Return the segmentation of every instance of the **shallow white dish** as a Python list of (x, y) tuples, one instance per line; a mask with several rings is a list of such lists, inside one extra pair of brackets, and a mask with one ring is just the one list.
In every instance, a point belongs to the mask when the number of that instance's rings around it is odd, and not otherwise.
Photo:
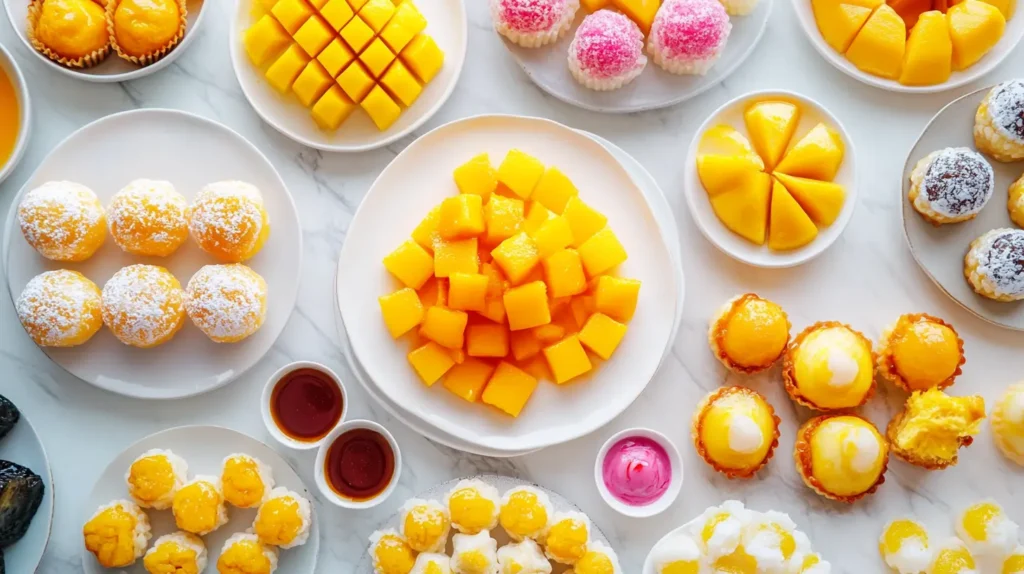
[(810, 0), (791, 0), (800, 25), (810, 42), (822, 57), (840, 71), (866, 84), (889, 91), (907, 93), (934, 93), (950, 90), (972, 82), (989, 73), (1011, 54), (1024, 36), (1024, 21), (1018, 9), (1007, 23), (1003, 36), (990, 52), (974, 65), (963, 71), (954, 71), (949, 79), (941, 84), (926, 86), (907, 86), (896, 81), (863, 72), (844, 56), (827, 44), (819, 31), (811, 6)]
[(20, 420), (5, 438), (0, 439), (0, 458), (27, 467), (42, 478), (45, 488), (42, 501), (25, 535), (17, 542), (3, 549), (4, 559), (8, 572), (34, 572), (42, 558), (50, 536), (54, 507), (54, 486), (48, 459), (42, 441), (22, 410)]
[[(637, 518), (645, 518), (657, 515), (669, 508), (676, 500), (681, 490), (684, 479), (684, 470), (682, 458), (676, 445), (665, 434), (646, 428), (629, 428), (616, 433), (607, 440), (598, 451), (595, 463), (594, 473), (596, 487), (602, 498), (611, 508), (622, 515)], [(637, 437), (649, 439), (663, 448), (669, 460), (671, 472), (669, 485), (659, 498), (644, 506), (630, 505), (616, 498), (608, 488), (604, 478), (604, 463), (612, 447), (621, 441), (632, 437)]]
[(270, 377), (264, 387), (261, 397), (261, 414), (266, 430), (280, 445), (297, 450), (312, 450), (318, 448), (330, 433), (315, 441), (299, 441), (285, 434), (278, 426), (273, 416), (271, 404), (274, 391), (277, 385), (286, 375), (301, 369), (313, 369), (326, 375), (337, 387), (340, 393), (342, 410), (335, 427), (345, 422), (350, 404), (344, 383), (333, 370), (322, 364), (309, 361), (296, 361), (283, 366)]
[[(708, 240), (725, 253), (735, 259), (757, 267), (774, 268), (792, 267), (809, 261), (829, 248), (843, 232), (851, 219), (857, 202), (857, 168), (854, 145), (845, 128), (835, 116), (816, 101), (794, 92), (771, 90), (747, 93), (728, 102), (710, 115), (695, 133), (685, 161), (684, 190), (689, 209), (698, 227)], [(743, 115), (746, 104), (773, 98), (778, 98), (798, 103), (802, 112), (799, 123), (790, 145), (797, 141), (819, 122), (824, 122), (841, 135), (845, 148), (844, 158), (834, 181), (846, 189), (846, 201), (838, 218), (831, 226), (819, 228), (818, 235), (811, 243), (792, 251), (772, 251), (766, 245), (756, 245), (729, 230), (717, 217), (697, 174), (696, 161), (700, 139), (709, 128), (719, 124), (728, 124), (747, 136)]]
[(248, 370), (268, 351), (284, 327), (296, 301), (303, 249), (297, 211), (285, 184), (265, 156), (241, 136), (221, 124), (184, 112), (169, 110), (138, 110), (111, 115), (88, 125), (66, 138), (44, 159), (13, 202), (7, 218), (3, 249), (4, 267), (12, 299), (16, 301), (26, 283), (38, 273), (64, 267), (82, 272), (100, 286), (122, 267), (139, 262), (165, 266), (185, 285), (195, 271), (216, 261), (189, 239), (178, 251), (168, 258), (141, 258), (124, 254), (109, 237), (102, 248), (88, 261), (71, 264), (54, 263), (37, 254), (23, 238), (16, 218), (17, 206), (24, 192), (47, 181), (67, 179), (91, 186), (104, 204), (121, 188), (135, 178), (168, 179), (189, 200), (207, 183), (232, 179), (248, 181), (261, 189), (273, 230), (262, 252), (246, 263), (265, 278), (268, 286), (268, 305), (265, 323), (257, 333), (236, 344), (216, 344), (188, 322), (172, 341), (148, 351), (123, 345), (105, 327), (84, 345), (68, 349), (42, 348), (43, 352), (70, 373), (94, 385), (123, 395), (152, 399), (168, 399), (195, 395), (224, 385)]
[(651, 549), (645, 559), (642, 569), (641, 574), (657, 574), (653, 558), (655, 549), (677, 536), (684, 535), (688, 535), (688, 531), (694, 527), (699, 517), (698, 517), (666, 533)]
[(966, 147), (974, 149), (973, 128), (976, 109), (990, 90), (990, 86), (962, 96), (944, 107), (933, 117), (909, 152), (902, 175), (901, 194), (901, 215), (906, 239), (912, 255), (922, 269), (942, 291), (963, 307), (977, 316), (996, 325), (1016, 330), (1024, 330), (1024, 302), (995, 302), (976, 293), (963, 276), (963, 259), (973, 240), (992, 229), (1017, 227), (1010, 219), (1007, 207), (1009, 185), (1024, 173), (1024, 162), (1003, 163), (984, 156), (993, 169), (995, 177), (995, 190), (988, 204), (974, 220), (936, 227), (924, 220), (907, 199), (910, 188), (909, 176), (917, 162), (931, 152), (947, 147)]
[(26, 80), (11, 53), (0, 44), (0, 68), (10, 82), (15, 92), (19, 109), (19, 117), (18, 134), (14, 149), (5, 163), (0, 164), (0, 184), (14, 171), (23, 156), (28, 146), (31, 130), (32, 111), (30, 94)]
[(89, 68), (78, 70), (64, 67), (44, 56), (33, 47), (27, 36), (28, 0), (4, 0), (7, 15), (17, 34), (29, 51), (51, 68), (71, 77), (89, 82), (104, 83), (123, 82), (138, 79), (152, 74), (168, 66), (184, 52), (195, 38), (207, 12), (204, 8), (205, 0), (187, 0), (187, 25), (185, 35), (177, 46), (163, 58), (152, 65), (140, 67), (122, 59), (112, 50), (110, 55), (99, 65)]
[[(353, 509), (368, 509), (376, 506), (387, 500), (396, 488), (400, 480), (403, 468), (401, 449), (392, 434), (383, 425), (370, 420), (356, 419), (340, 424), (322, 440), (317, 452), (314, 470), (315, 481), (322, 497), (340, 508)], [(388, 442), (394, 457), (394, 467), (390, 480), (383, 490), (377, 495), (365, 500), (354, 500), (343, 497), (336, 493), (329, 483), (326, 474), (326, 468), (327, 458), (334, 442), (342, 435), (351, 431), (361, 429), (371, 430), (381, 436)]]
[(745, 16), (730, 16), (732, 29), (725, 47), (718, 60), (706, 75), (675, 75), (664, 71), (649, 59), (646, 69), (634, 81), (620, 89), (607, 92), (592, 91), (578, 83), (569, 72), (567, 61), (568, 48), (586, 11), (581, 8), (572, 29), (554, 44), (533, 49), (521, 47), (502, 37), (506, 46), (527, 75), (538, 87), (558, 99), (581, 108), (604, 113), (626, 113), (644, 111), (672, 106), (693, 98), (723, 81), (739, 67), (755, 49), (766, 29), (774, 0), (760, 0), (754, 11)]
[[(248, 454), (271, 466), (276, 486), (283, 486), (309, 499), (312, 504), (310, 535), (306, 545), (280, 551), (278, 572), (293, 574), (312, 574), (315, 569), (319, 546), (319, 524), (315, 499), (298, 475), (283, 458), (267, 445), (238, 431), (218, 426), (182, 426), (155, 433), (132, 444), (113, 459), (98, 478), (81, 510), (81, 524), (85, 523), (99, 507), (117, 499), (129, 499), (124, 475), (136, 458), (150, 449), (167, 449), (183, 457), (189, 465), (189, 478), (202, 474), (220, 476), (223, 459), (234, 452)], [(231, 535), (251, 528), (257, 509), (239, 509), (228, 505), (229, 523), (203, 538), (208, 552), (208, 571), (214, 571), (223, 544)], [(152, 526), (153, 538), (176, 531), (173, 515), (170, 510), (158, 511), (146, 510)], [(86, 574), (107, 574), (111, 571), (100, 566), (93, 555), (81, 545), (82, 566)], [(132, 567), (116, 570), (120, 574), (146, 574), (140, 559)]]
[[(339, 261), (338, 302), (346, 328), (362, 335), (351, 340), (356, 357), (380, 391), (398, 405), (446, 433), (483, 447), (501, 450), (531, 450), (571, 440), (592, 432), (625, 410), (644, 389), (664, 357), (679, 300), (678, 285), (663, 272), (674, 264), (647, 201), (628, 173), (602, 145), (572, 130), (548, 120), (507, 116), (482, 116), (450, 123), (423, 136), (403, 151), (382, 173), (367, 194), (352, 221)], [(630, 256), (617, 273), (643, 281), (638, 309), (616, 357), (574, 383), (560, 388), (546, 383), (539, 386), (528, 408), (515, 420), (477, 405), (471, 405), (449, 393), (425, 387), (406, 362), (407, 344), (393, 341), (379, 315), (378, 297), (394, 290), (396, 285), (379, 261), (404, 240), (430, 208), (457, 191), (451, 175), (454, 168), (480, 152), (488, 152), (497, 163), (510, 148), (519, 148), (562, 170), (576, 183), (584, 200), (604, 214)]]
[(387, 145), (405, 136), (420, 126), (436, 113), (447, 100), (456, 86), (464, 64), (468, 42), (468, 21), (463, 0), (417, 0), (415, 4), (427, 20), (428, 25), (424, 33), (432, 36), (445, 55), (444, 65), (435, 78), (428, 83), (412, 106), (404, 109), (397, 121), (385, 131), (380, 131), (362, 109), (356, 110), (333, 134), (320, 130), (305, 107), (291, 94), (282, 95), (266, 81), (261, 70), (253, 66), (245, 51), (243, 43), (245, 31), (256, 21), (251, 5), (254, 0), (237, 0), (231, 18), (230, 47), (231, 59), (235, 74), (247, 99), (261, 118), (284, 135), (303, 145), (331, 152), (355, 152), (371, 150)]

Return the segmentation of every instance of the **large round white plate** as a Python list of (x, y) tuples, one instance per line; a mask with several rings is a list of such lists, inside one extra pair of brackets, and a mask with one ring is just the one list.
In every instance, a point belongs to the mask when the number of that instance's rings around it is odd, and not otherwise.
[(975, 219), (965, 222), (935, 227), (923, 219), (913, 208), (907, 199), (910, 187), (909, 176), (918, 161), (933, 151), (948, 147), (974, 147), (972, 131), (976, 109), (992, 86), (962, 96), (948, 104), (933, 117), (909, 152), (902, 175), (901, 196), (901, 214), (907, 243), (916, 261), (941, 290), (966, 309), (983, 319), (1000, 326), (1016, 330), (1024, 330), (1024, 302), (1005, 303), (991, 300), (976, 294), (963, 276), (963, 259), (972, 241), (989, 230), (999, 228), (1016, 227), (1009, 217), (1007, 206), (1009, 185), (1024, 173), (1024, 162), (1002, 163), (986, 158), (993, 167), (995, 178), (995, 191), (990, 201)]
[[(312, 574), (315, 569), (319, 546), (319, 530), (315, 500), (299, 476), (280, 455), (264, 443), (238, 431), (218, 426), (182, 426), (155, 433), (132, 444), (113, 459), (98, 478), (81, 512), (81, 524), (85, 523), (99, 507), (117, 499), (129, 499), (125, 482), (125, 474), (136, 458), (150, 449), (167, 449), (183, 457), (188, 462), (190, 478), (200, 474), (220, 476), (223, 459), (232, 453), (244, 453), (256, 457), (271, 467), (276, 486), (283, 486), (309, 499), (312, 504), (312, 523), (308, 541), (305, 545), (280, 552), (278, 571), (289, 574)], [(208, 571), (213, 571), (224, 542), (233, 534), (243, 532), (251, 528), (257, 509), (240, 509), (228, 506), (229, 523), (203, 538), (208, 552)], [(158, 511), (148, 510), (147, 514), (151, 522), (153, 537), (150, 543), (160, 536), (177, 530), (170, 510)], [(93, 555), (82, 546), (82, 563), (86, 574), (106, 574), (111, 571), (100, 566)], [(145, 574), (141, 560), (129, 568), (118, 570), (118, 574)]]
[(424, 87), (423, 91), (410, 108), (404, 108), (396, 123), (381, 132), (363, 110), (356, 110), (333, 134), (320, 130), (305, 107), (292, 94), (282, 95), (266, 81), (261, 70), (253, 66), (246, 53), (243, 43), (245, 31), (257, 20), (260, 14), (252, 9), (253, 0), (237, 0), (231, 23), (230, 49), (233, 68), (244, 94), (257, 113), (269, 124), (284, 135), (304, 145), (330, 152), (356, 152), (374, 149), (387, 145), (405, 136), (420, 126), (436, 113), (451, 95), (459, 79), (465, 60), (468, 42), (468, 21), (463, 0), (416, 0), (415, 4), (429, 23), (424, 33), (432, 36), (445, 55), (444, 65), (436, 77)]
[(4, 0), (7, 15), (17, 34), (29, 51), (51, 68), (71, 77), (90, 82), (103, 83), (124, 82), (148, 76), (168, 66), (185, 51), (197, 35), (200, 27), (205, 18), (205, 0), (187, 0), (187, 21), (186, 34), (178, 45), (166, 56), (152, 65), (140, 67), (122, 59), (112, 50), (110, 55), (100, 64), (91, 68), (79, 70), (64, 67), (44, 56), (33, 47), (27, 36), (29, 0)]
[[(443, 502), (447, 493), (451, 491), (461, 480), (481, 480), (495, 487), (502, 494), (513, 488), (524, 486), (530, 486), (538, 489), (548, 495), (555, 512), (583, 512), (576, 504), (563, 496), (542, 486), (517, 478), (498, 475), (486, 474), (447, 481), (418, 494), (414, 498)], [(355, 574), (375, 574), (369, 554), (369, 545), (363, 554), (355, 570)], [(397, 512), (378, 525), (377, 530), (392, 528), (398, 530), (401, 525), (401, 512)], [(611, 546), (607, 537), (595, 523), (591, 522), (591, 539)], [(490, 533), (498, 542), (499, 548), (510, 542), (507, 536), (499, 526)], [(555, 573), (564, 572), (569, 567), (553, 564)], [(450, 539), (444, 553), (451, 555), (452, 547)]]
[(541, 89), (562, 101), (589, 110), (607, 113), (624, 113), (644, 111), (672, 106), (693, 98), (723, 81), (741, 65), (753, 51), (763, 35), (772, 9), (773, 0), (760, 0), (755, 10), (750, 15), (730, 17), (732, 28), (728, 41), (719, 59), (706, 75), (675, 75), (666, 72), (650, 61), (640, 76), (630, 84), (618, 90), (603, 92), (588, 89), (577, 82), (569, 71), (567, 63), (568, 48), (575, 34), (575, 30), (586, 11), (581, 9), (572, 30), (555, 44), (534, 49), (521, 47), (503, 37), (506, 46), (529, 77)]
[(812, 9), (810, 0), (792, 0), (793, 7), (802, 28), (810, 42), (823, 58), (840, 71), (866, 84), (889, 91), (907, 93), (934, 93), (950, 90), (972, 82), (989, 73), (1011, 54), (1024, 36), (1024, 20), (1018, 12), (1007, 22), (1003, 36), (990, 52), (974, 65), (964, 71), (954, 71), (948, 80), (940, 84), (925, 86), (907, 86), (896, 81), (863, 72), (845, 57), (827, 44), (818, 29)]
[(124, 185), (136, 178), (167, 179), (187, 198), (192, 199), (202, 186), (215, 181), (238, 179), (252, 183), (261, 189), (273, 230), (262, 252), (246, 263), (265, 278), (269, 289), (266, 321), (260, 331), (238, 344), (216, 344), (188, 322), (172, 341), (148, 351), (123, 345), (105, 328), (82, 346), (64, 349), (42, 348), (49, 357), (71, 374), (109, 391), (140, 398), (165, 399), (191, 396), (217, 388), (233, 380), (255, 364), (268, 351), (284, 327), (296, 301), (302, 254), (301, 230), (296, 209), (285, 184), (265, 156), (241, 136), (221, 124), (184, 112), (169, 110), (139, 110), (109, 116), (80, 129), (58, 145), (25, 184), (9, 213), (4, 239), (4, 266), (12, 299), (16, 300), (26, 283), (38, 273), (63, 267), (79, 271), (101, 286), (120, 268), (137, 262), (165, 266), (184, 284), (202, 265), (218, 263), (190, 240), (168, 258), (141, 258), (124, 254), (110, 238), (90, 260), (69, 265), (50, 261), (37, 254), (23, 238), (16, 220), (17, 205), (26, 190), (52, 180), (77, 180), (93, 189), (104, 204)]
[(17, 542), (3, 549), (4, 558), (8, 573), (34, 572), (43, 556), (50, 534), (53, 515), (54, 486), (48, 460), (41, 440), (22, 410), (20, 420), (7, 436), (0, 440), (0, 458), (27, 467), (41, 477), (45, 486), (43, 499), (25, 535)]
[[(725, 253), (738, 260), (757, 267), (774, 268), (792, 267), (809, 261), (829, 248), (843, 232), (853, 215), (858, 195), (855, 151), (853, 142), (842, 123), (819, 103), (805, 96), (791, 92), (774, 90), (748, 93), (730, 101), (714, 112), (696, 132), (690, 144), (685, 166), (684, 191), (691, 213), (699, 228), (708, 240)], [(819, 229), (818, 235), (812, 242), (800, 248), (788, 251), (772, 251), (766, 245), (755, 245), (728, 229), (717, 217), (697, 173), (696, 162), (700, 139), (707, 130), (716, 125), (727, 124), (746, 134), (743, 113), (749, 103), (773, 98), (787, 100), (798, 104), (801, 110), (800, 122), (790, 144), (795, 143), (820, 121), (839, 132), (845, 147), (844, 159), (834, 181), (846, 189), (846, 201), (838, 218), (832, 225)]]
[[(339, 261), (338, 302), (346, 328), (361, 335), (351, 340), (356, 357), (380, 391), (398, 405), (446, 433), (480, 446), (501, 450), (531, 450), (571, 440), (598, 429), (627, 408), (644, 389), (660, 363), (670, 339), (679, 296), (674, 276), (664, 273), (673, 263), (655, 218), (641, 192), (626, 171), (604, 147), (584, 135), (548, 120), (507, 116), (481, 116), (447, 124), (421, 137), (406, 149), (382, 173), (363, 200), (351, 224)], [(560, 387), (542, 383), (519, 419), (512, 419), (441, 391), (424, 387), (406, 361), (406, 344), (392, 340), (379, 315), (378, 297), (395, 289), (395, 284), (379, 261), (404, 240), (432, 206), (457, 191), (451, 175), (453, 169), (474, 155), (485, 151), (498, 162), (510, 148), (519, 148), (564, 171), (575, 183), (585, 201), (610, 217), (609, 223), (630, 255), (618, 273), (643, 281), (637, 313), (615, 358), (573, 384)]]

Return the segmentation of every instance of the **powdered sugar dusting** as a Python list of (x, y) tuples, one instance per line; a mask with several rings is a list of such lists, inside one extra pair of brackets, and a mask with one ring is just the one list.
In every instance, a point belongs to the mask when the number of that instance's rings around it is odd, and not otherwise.
[(107, 281), (102, 290), (103, 321), (119, 340), (126, 344), (138, 347), (149, 347), (164, 341), (181, 327), (184, 316), (184, 294), (177, 279), (163, 267), (137, 264), (123, 268)]
[(104, 211), (95, 193), (84, 185), (67, 181), (51, 181), (29, 191), (18, 206), (18, 219), (21, 230), (27, 242), (41, 254), (49, 259), (59, 261), (77, 261), (88, 257), (102, 242), (92, 245), (96, 240), (97, 227), (102, 228), (104, 221)]
[(570, 57), (578, 62), (579, 69), (590, 75), (601, 78), (610, 78), (628, 74), (646, 64), (646, 58), (643, 54), (643, 34), (634, 22), (622, 14), (608, 10), (599, 10), (585, 18), (577, 30), (569, 49)]
[(116, 244), (124, 251), (135, 254), (165, 256), (174, 252), (187, 238), (188, 232), (187, 221), (188, 201), (178, 193), (170, 182), (140, 179), (132, 182), (114, 196), (107, 211), (109, 229)]
[(520, 32), (539, 32), (549, 30), (561, 21), (569, 3), (565, 0), (492, 0), (494, 17), (513, 30)]
[(667, 0), (658, 12), (652, 27), (650, 40), (652, 49), (661, 52), (664, 57), (683, 59), (704, 59), (716, 56), (725, 44), (731, 30), (731, 24), (726, 10), (718, 0)]
[(981, 239), (978, 249), (979, 272), (984, 279), (991, 281), (995, 294), (1001, 296), (1024, 297), (1024, 230), (1010, 229), (1001, 229), (988, 232)]
[(1006, 82), (997, 87), (993, 93), (989, 103), (989, 109), (995, 125), (1006, 136), (1019, 143), (1024, 145), (1024, 80), (1017, 79)]
[(36, 343), (43, 346), (65, 346), (84, 335), (94, 334), (101, 325), (100, 321), (101, 295), (97, 286), (79, 273), (68, 270), (56, 270), (42, 273), (29, 281), (16, 302), (16, 309), (21, 323)]
[(199, 329), (217, 342), (236, 341), (248, 336), (260, 328), (265, 318), (267, 286), (263, 278), (248, 267), (240, 264), (205, 265), (191, 278), (187, 286), (185, 305), (189, 316)]
[(227, 181), (207, 185), (198, 193), (189, 215), (188, 227), (202, 248), (209, 252), (229, 254), (242, 258), (255, 248), (262, 232), (264, 212), (262, 206), (262, 197), (258, 189), (250, 184), (238, 181)]
[(947, 217), (956, 217), (979, 213), (992, 196), (994, 189), (994, 175), (992, 167), (980, 154), (964, 147), (942, 149), (936, 152), (922, 182), (923, 194), (933, 210)]

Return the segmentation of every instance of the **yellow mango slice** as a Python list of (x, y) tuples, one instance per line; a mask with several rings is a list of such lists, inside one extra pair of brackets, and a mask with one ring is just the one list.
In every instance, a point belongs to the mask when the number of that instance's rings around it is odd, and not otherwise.
[(755, 163), (749, 157), (734, 155), (702, 154), (697, 157), (697, 166), (698, 176), (703, 186), (709, 195), (714, 195), (736, 187), (745, 176), (760, 171), (764, 166), (759, 157)]
[(1003, 15), (1005, 20), (1010, 20), (1014, 13), (1015, 5), (1015, 0), (982, 0), (985, 2), (998, 8)]
[(858, 68), (867, 73), (894, 80), (899, 78), (906, 46), (906, 25), (901, 17), (889, 5), (883, 5), (876, 10), (854, 39), (846, 53), (847, 58)]
[(757, 169), (763, 169), (764, 164), (748, 139), (736, 129), (729, 125), (719, 124), (707, 130), (702, 136), (698, 146), (699, 154), (737, 156), (747, 159), (758, 165)]
[(840, 136), (837, 132), (823, 123), (819, 123), (794, 145), (778, 165), (775, 171), (794, 176), (827, 181), (831, 181), (838, 171), (844, 157), (844, 145)]
[(869, 18), (872, 10), (865, 7), (852, 4), (841, 4), (833, 0), (811, 0), (812, 8), (819, 31), (828, 45), (838, 52), (845, 53), (854, 38)]
[(761, 172), (756, 172), (745, 178), (741, 185), (729, 191), (710, 197), (712, 207), (717, 216), (727, 228), (748, 240), (759, 245), (764, 243), (767, 229), (769, 197), (771, 186), (771, 176)]
[(965, 0), (949, 8), (946, 14), (949, 32), (952, 43), (952, 64), (955, 71), (963, 70), (973, 65), (992, 49), (1002, 36), (1005, 29), (1006, 21), (999, 9), (992, 5), (978, 0)]
[(799, 121), (800, 109), (792, 102), (767, 100), (754, 103), (747, 108), (744, 113), (744, 119), (754, 147), (764, 162), (766, 168), (769, 172), (777, 165), (790, 141)]
[(649, 33), (655, 17), (661, 5), (661, 0), (612, 0), (612, 4), (620, 11), (633, 20), (645, 35)]
[(823, 226), (831, 225), (838, 217), (845, 203), (845, 189), (840, 185), (836, 183), (790, 176), (776, 172), (775, 177), (787, 190), (816, 224)]
[(773, 250), (780, 251), (795, 249), (806, 245), (816, 238), (818, 231), (813, 221), (783, 185), (775, 181), (772, 189), (770, 219), (768, 239), (768, 247)]
[(953, 49), (944, 14), (938, 10), (922, 13), (909, 35), (902, 71), (899, 80), (901, 84), (913, 86), (933, 85), (947, 81), (951, 74), (952, 53)]
[(918, 22), (920, 15), (928, 11), (933, 10), (933, 5), (932, 0), (890, 0), (888, 3), (904, 21), (908, 30), (913, 28)]

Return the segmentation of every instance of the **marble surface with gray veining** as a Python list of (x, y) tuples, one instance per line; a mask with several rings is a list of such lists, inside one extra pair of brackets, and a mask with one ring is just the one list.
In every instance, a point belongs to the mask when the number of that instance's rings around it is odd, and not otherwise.
[[(671, 356), (643, 394), (622, 416), (590, 436), (519, 459), (499, 460), (466, 455), (429, 442), (390, 417), (352, 381), (350, 416), (376, 419), (390, 428), (402, 445), (406, 468), (393, 498), (374, 511), (343, 511), (317, 500), (322, 539), (318, 573), (352, 573), (368, 534), (408, 496), (458, 476), (490, 472), (525, 477), (571, 497), (600, 525), (620, 553), (626, 574), (636, 574), (651, 545), (670, 529), (726, 498), (737, 498), (756, 508), (788, 512), (840, 574), (882, 573), (876, 542), (881, 525), (896, 514), (914, 514), (943, 534), (952, 534), (952, 515), (970, 502), (991, 496), (1006, 506), (1014, 519), (1024, 522), (1023, 470), (1005, 461), (993, 446), (988, 426), (954, 469), (930, 473), (894, 461), (879, 493), (849, 508), (823, 500), (802, 485), (790, 458), (795, 430), (810, 414), (787, 400), (777, 370), (747, 380), (726, 373), (707, 350), (706, 321), (717, 306), (732, 293), (753, 291), (782, 303), (797, 330), (817, 320), (843, 320), (874, 338), (901, 313), (924, 311), (944, 317), (958, 328), (965, 340), (968, 361), (953, 394), (981, 393), (991, 403), (1007, 385), (1024, 377), (1024, 335), (997, 329), (969, 315), (932, 285), (915, 264), (904, 243), (899, 217), (900, 175), (907, 152), (931, 116), (953, 97), (1024, 70), (1024, 48), (981, 82), (946, 94), (917, 96), (894, 94), (864, 86), (835, 70), (818, 56), (800, 30), (789, 1), (778, 1), (760, 48), (728, 81), (692, 101), (670, 109), (628, 116), (601, 115), (574, 109), (543, 94), (524, 76), (491, 29), (484, 0), (469, 0), (471, 46), (462, 79), (449, 102), (417, 133), (384, 149), (356, 155), (328, 155), (295, 144), (262, 122), (246, 101), (232, 72), (228, 52), (228, 0), (217, 0), (196, 43), (170, 67), (150, 77), (122, 85), (87, 84), (60, 75), (33, 58), (6, 21), (0, 23), (0, 42), (14, 53), (30, 83), (36, 112), (31, 144), (19, 168), (0, 188), (0, 213), (6, 214), (16, 193), (49, 150), (74, 130), (108, 114), (135, 108), (162, 107), (182, 109), (220, 121), (254, 142), (280, 171), (295, 199), (303, 226), (305, 252), (298, 306), (273, 350), (243, 378), (206, 396), (172, 402), (143, 402), (106, 393), (67, 375), (34, 346), (18, 324), (3, 280), (0, 297), (0, 392), (14, 400), (32, 421), (45, 441), (55, 477), (56, 511), (52, 537), (39, 573), (64, 574), (80, 571), (80, 531), (84, 498), (108, 461), (129, 444), (155, 431), (188, 423), (230, 426), (270, 442), (259, 417), (259, 394), (268, 376), (286, 362), (301, 359), (320, 360), (345, 375), (332, 308), (332, 286), (336, 259), (355, 208), (377, 174), (418, 134), (451, 120), (485, 112), (544, 116), (607, 138), (635, 156), (662, 185), (678, 221), (688, 286), (684, 320)], [(697, 126), (720, 104), (747, 91), (772, 88), (794, 90), (821, 101), (844, 122), (857, 146), (861, 202), (846, 232), (824, 256), (794, 270), (760, 270), (731, 261), (703, 238), (687, 213), (681, 188), (683, 156)], [(689, 439), (689, 417), (701, 395), (725, 383), (748, 384), (766, 394), (783, 420), (781, 443), (767, 471), (752, 481), (730, 481), (712, 472), (697, 458)], [(641, 424), (672, 436), (684, 454), (685, 482), (679, 501), (662, 516), (641, 520), (618, 517), (601, 502), (593, 481), (594, 454), (603, 441), (617, 430)], [(903, 395), (884, 386), (864, 412), (881, 427), (896, 409)], [(312, 487), (313, 453), (283, 453)], [(124, 162), (140, 150), (125, 150)]]

